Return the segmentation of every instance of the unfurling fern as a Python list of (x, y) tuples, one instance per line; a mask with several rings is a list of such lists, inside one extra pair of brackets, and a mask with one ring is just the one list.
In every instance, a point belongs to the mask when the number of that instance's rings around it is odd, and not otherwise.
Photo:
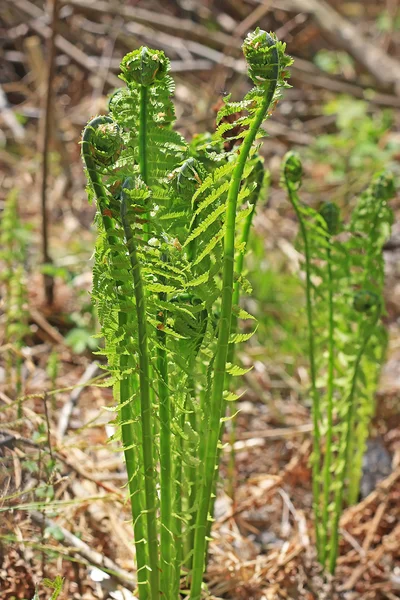
[[(178, 600), (181, 580), (185, 576), (192, 600), (201, 598), (206, 551), (225, 402), (229, 377), (242, 371), (233, 364), (233, 346), (244, 337), (237, 334), (238, 319), (250, 317), (238, 307), (241, 288), (247, 285), (242, 273), (244, 255), (254, 209), (264, 173), (255, 142), (262, 134), (260, 127), (279, 98), (291, 61), (274, 35), (258, 30), (246, 38), (243, 48), (255, 86), (240, 103), (227, 99), (217, 118), (216, 134), (196, 137), (190, 145), (171, 128), (175, 118), (171, 96), (175, 87), (169, 74), (169, 62), (162, 52), (144, 47), (125, 56), (120, 67), (127, 87), (114, 93), (109, 102), (110, 115), (93, 118), (83, 132), (82, 153), (88, 179), (88, 196), (96, 199), (98, 235), (95, 255), (93, 296), (101, 322), (109, 368), (114, 375), (120, 430), (127, 468), (136, 550), (139, 598)], [(229, 124), (224, 116), (240, 115)], [(225, 149), (229, 138), (231, 151)]]
[(374, 395), (386, 345), (386, 334), (382, 325), (384, 270), (382, 248), (390, 233), (392, 214), (387, 202), (394, 194), (393, 180), (389, 174), (379, 174), (357, 202), (348, 225), (341, 224), (338, 206), (326, 202), (317, 210), (301, 202), (298, 193), (302, 177), (302, 168), (299, 156), (290, 152), (283, 162), (282, 181), (299, 220), (306, 279), (306, 302), (309, 336), (309, 351), (314, 443), (312, 459), (314, 510), (318, 556), (322, 564), (334, 573), (338, 551), (338, 527), (344, 499), (353, 504), (358, 498), (363, 456), (374, 411)]

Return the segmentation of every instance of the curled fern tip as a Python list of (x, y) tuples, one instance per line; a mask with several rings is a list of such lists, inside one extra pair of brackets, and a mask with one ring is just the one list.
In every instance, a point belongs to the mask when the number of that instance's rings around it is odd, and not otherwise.
[(375, 307), (379, 307), (380, 303), (380, 298), (376, 293), (365, 290), (361, 290), (355, 294), (353, 303), (354, 309), (358, 312), (368, 312)]
[(325, 221), (329, 235), (333, 235), (337, 234), (339, 230), (340, 218), (340, 214), (338, 206), (332, 202), (324, 202), (320, 208), (319, 213)]
[(121, 62), (121, 77), (128, 85), (133, 84), (139, 84), (146, 87), (150, 86), (159, 80), (163, 79), (169, 69), (169, 61), (161, 50), (153, 50), (144, 46), (126, 55)]
[(95, 118), (90, 121), (84, 131), (83, 137), (83, 141), (89, 143), (89, 151), (93, 160), (99, 165), (108, 166), (114, 163), (119, 156), (123, 142), (118, 125), (109, 117), (101, 116)]
[(303, 170), (302, 163), (300, 157), (297, 153), (293, 152), (288, 152), (284, 157), (282, 170), (284, 179), (296, 189), (300, 187), (302, 179), (303, 174)]

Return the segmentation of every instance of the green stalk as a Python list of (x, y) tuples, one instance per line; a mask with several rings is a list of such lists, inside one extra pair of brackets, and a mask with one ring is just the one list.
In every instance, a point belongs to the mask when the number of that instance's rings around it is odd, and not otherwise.
[(334, 313), (333, 290), (332, 262), (331, 259), (331, 238), (329, 237), (328, 241), (327, 254), (328, 288), (328, 369), (327, 396), (327, 427), (325, 457), (323, 467), (323, 497), (322, 520), (322, 530), (320, 550), (321, 554), (320, 558), (323, 565), (325, 565), (327, 552), (326, 542), (327, 542), (329, 519), (329, 507), (331, 484), (332, 443), (333, 431), (333, 403), (334, 381), (334, 352), (335, 348), (334, 341)]
[(287, 189), (289, 197), (298, 219), (304, 246), (305, 267), (306, 279), (306, 307), (308, 330), (308, 339), (312, 402), (313, 440), (312, 476), (313, 506), (315, 522), (316, 544), (319, 558), (321, 558), (321, 547), (319, 529), (320, 518), (319, 501), (320, 490), (319, 479), (319, 473), (321, 457), (320, 448), (320, 420), (321, 416), (320, 399), (316, 381), (317, 375), (315, 358), (314, 327), (312, 296), (311, 267), (311, 257), (307, 231), (300, 209), (297, 194), (287, 176), (286, 172), (284, 172), (285, 185)]
[[(179, 435), (178, 442), (179, 446), (176, 460), (175, 461), (175, 468), (174, 479), (175, 483), (174, 504), (174, 537), (175, 551), (174, 570), (173, 593), (172, 598), (179, 598), (181, 568), (183, 559), (183, 547), (182, 524), (182, 481), (183, 477), (182, 456), (184, 449), (184, 444), (183, 437)], [(185, 414), (183, 410), (182, 412), (179, 425), (183, 431), (185, 419)]]
[[(223, 403), (223, 396), (228, 348), (231, 325), (234, 269), (235, 231), (237, 201), (244, 169), (253, 143), (257, 133), (266, 115), (275, 91), (275, 86), (270, 86), (243, 141), (237, 163), (233, 172), (227, 200), (226, 221), (226, 231), (224, 241), (224, 250), (222, 284), (222, 296), (221, 313), (214, 370), (214, 374), (208, 421), (206, 451), (204, 466), (204, 475), (199, 492), (199, 505), (196, 522), (192, 582), (190, 600), (200, 600), (202, 581), (205, 563), (207, 524), (214, 479), (220, 432), (220, 422)], [(280, 65), (276, 64), (276, 78), (277, 80)]]
[[(160, 537), (161, 545), (161, 589), (166, 599), (170, 597), (172, 582), (172, 535), (171, 531), (172, 523), (172, 468), (171, 445), (171, 410), (168, 385), (168, 366), (166, 348), (166, 334), (160, 327), (157, 331), (157, 338), (159, 345), (157, 349), (157, 359), (160, 427), (160, 443), (161, 499), (160, 503), (161, 531)], [(165, 313), (158, 316), (161, 328), (165, 322)], [(160, 300), (166, 300), (166, 293), (159, 293)]]
[[(127, 471), (133, 523), (137, 564), (137, 574), (140, 600), (147, 600), (148, 595), (146, 567), (148, 563), (146, 554), (145, 539), (142, 517), (141, 483), (134, 451), (135, 439), (132, 422), (133, 418), (132, 406), (129, 400), (132, 396), (132, 383), (130, 378), (125, 375), (120, 383), (120, 399), (121, 429), (125, 460)], [(82, 155), (86, 166), (87, 172), (95, 193), (104, 228), (106, 232), (108, 241), (111, 245), (117, 239), (114, 235), (114, 226), (111, 217), (105, 212), (109, 205), (106, 192), (100, 175), (97, 171), (91, 148), (94, 134), (98, 126), (109, 123), (114, 123), (110, 117), (97, 117), (91, 121), (85, 129), (83, 136), (82, 149)], [(130, 356), (120, 353), (120, 367), (121, 373), (130, 366)], [(119, 326), (124, 327), (128, 321), (127, 313), (119, 312)]]
[[(195, 506), (197, 498), (198, 486), (198, 469), (194, 466), (185, 468), (189, 493), (188, 506), (189, 522), (187, 526), (188, 531), (186, 536), (185, 553), (187, 557), (185, 565), (190, 572), (192, 567), (193, 559), (191, 552), (194, 546), (196, 515)], [(187, 400), (185, 404), (185, 411), (189, 410), (189, 422), (191, 427), (194, 432), (198, 432), (198, 427), (197, 418), (195, 410), (196, 402), (196, 391), (194, 377), (195, 369), (196, 355), (190, 357), (188, 367), (187, 390), (188, 388)], [(189, 243), (188, 249), (188, 260), (192, 263), (195, 261), (197, 249), (197, 237)], [(197, 445), (189, 442), (188, 452), (195, 458), (197, 449)], [(191, 231), (197, 227), (199, 215), (197, 215), (191, 226)]]
[[(157, 339), (159, 343), (157, 347), (157, 360), (160, 428), (160, 445), (161, 495), (160, 506), (161, 528), (160, 538), (161, 544), (161, 589), (166, 599), (170, 597), (172, 582), (171, 572), (172, 560), (172, 536), (171, 532), (172, 520), (172, 463), (171, 440), (171, 410), (168, 383), (168, 363), (166, 349), (166, 335), (162, 328), (165, 322), (165, 314), (157, 317), (160, 323), (157, 333)], [(140, 92), (139, 137), (138, 141), (139, 147), (139, 168), (143, 182), (148, 186), (147, 149), (147, 132), (148, 88), (141, 84)], [(146, 241), (149, 236), (149, 214), (145, 213), (144, 238)], [(164, 302), (167, 298), (165, 293), (159, 293), (159, 300)], [(166, 260), (165, 255), (161, 259)]]
[[(195, 528), (196, 516), (195, 507), (197, 496), (198, 487), (197, 476), (198, 469), (194, 466), (189, 466), (186, 470), (189, 493), (188, 504), (189, 519), (188, 528), (188, 541), (187, 545), (190, 553), (194, 545)], [(190, 374), (187, 381), (188, 389), (188, 399), (190, 399), (190, 407), (188, 402), (186, 407), (189, 411), (189, 422), (191, 427), (194, 432), (198, 431), (195, 407), (196, 399), (194, 377)], [(194, 457), (197, 450), (197, 445), (189, 442), (188, 452)], [(190, 570), (192, 566), (192, 555), (190, 555), (186, 563), (187, 568)], [(193, 359), (189, 365), (189, 374), (194, 372), (194, 361)]]
[(122, 192), (121, 209), (121, 217), (131, 264), (135, 298), (138, 333), (139, 355), (139, 371), (142, 435), (147, 524), (147, 540), (150, 572), (149, 576), (150, 590), (150, 596), (152, 600), (159, 600), (160, 589), (159, 578), (158, 543), (157, 528), (157, 495), (155, 481), (155, 469), (153, 457), (153, 447), (152, 410), (150, 394), (150, 367), (149, 362), (146, 317), (146, 303), (140, 265), (132, 232), (127, 214), (127, 200)]
[[(123, 375), (119, 385), (121, 429), (125, 460), (128, 477), (128, 485), (131, 504), (137, 564), (137, 572), (139, 596), (140, 600), (147, 600), (148, 596), (147, 571), (146, 570), (147, 561), (145, 539), (145, 535), (143, 523), (142, 488), (142, 479), (139, 473), (139, 464), (135, 457), (135, 448), (137, 441), (134, 433), (134, 429), (132, 407), (130, 400), (133, 392), (132, 385), (132, 378), (127, 374)], [(121, 347), (119, 357), (121, 374), (132, 365), (132, 357), (124, 352)], [(119, 326), (121, 329), (125, 328), (128, 322), (128, 317), (127, 313), (119, 312)]]
[[(244, 223), (240, 244), (243, 248), (243, 251), (238, 253), (235, 262), (234, 272), (235, 272), (237, 279), (234, 284), (232, 300), (233, 306), (239, 306), (240, 296), (240, 277), (243, 271), (244, 261), (248, 243), (250, 231), (256, 208), (257, 201), (260, 193), (264, 177), (264, 170), (262, 162), (259, 158), (254, 168), (256, 171), (256, 186), (252, 195), (253, 205), (252, 209)], [(231, 421), (230, 440), (231, 449), (228, 467), (228, 480), (229, 484), (228, 495), (234, 499), (235, 485), (235, 454), (234, 445), (236, 438), (236, 429), (237, 421), (234, 415), (235, 411), (236, 403), (232, 402), (230, 406)], [(229, 344), (227, 362), (233, 364), (235, 353), (235, 344)], [(236, 315), (232, 314), (231, 329), (231, 334), (237, 333), (238, 319)], [(230, 378), (231, 377), (227, 377), (228, 381), (228, 388)]]
[[(142, 84), (140, 87), (140, 100), (139, 123), (138, 148), (139, 148), (139, 168), (142, 179), (145, 184), (148, 185), (147, 153), (147, 116), (148, 88)], [(145, 213), (143, 217), (144, 221), (143, 229), (144, 233), (144, 240), (147, 241), (149, 237), (149, 214)]]
[(333, 519), (329, 561), (329, 570), (332, 575), (335, 571), (338, 552), (339, 530), (339, 522), (342, 511), (344, 492), (346, 474), (347, 470), (346, 467), (350, 458), (349, 454), (350, 442), (352, 433), (354, 414), (354, 399), (361, 360), (369, 340), (372, 334), (380, 316), (380, 308), (378, 305), (375, 315), (364, 336), (364, 338), (357, 354), (354, 369), (350, 392), (346, 402), (348, 408), (346, 418), (346, 435), (340, 446), (338, 460), (340, 466), (334, 502)]

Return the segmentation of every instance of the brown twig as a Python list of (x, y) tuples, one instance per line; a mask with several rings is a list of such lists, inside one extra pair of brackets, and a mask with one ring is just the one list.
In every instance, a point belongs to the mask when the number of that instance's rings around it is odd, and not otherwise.
[(58, 436), (61, 440), (64, 436), (68, 428), (70, 419), (73, 411), (86, 384), (95, 377), (100, 371), (99, 363), (93, 362), (88, 365), (88, 366), (76, 385), (75, 389), (72, 391), (68, 400), (63, 407), (60, 414), (58, 426)]
[(37, 511), (32, 511), (29, 513), (31, 518), (37, 525), (52, 528), (56, 527), (61, 530), (63, 536), (62, 543), (76, 549), (77, 553), (91, 564), (111, 574), (113, 578), (130, 590), (134, 590), (136, 586), (135, 578), (129, 573), (120, 567), (109, 558), (98, 552), (92, 549), (84, 542), (62, 526)]
[[(44, 122), (42, 142), (42, 169), (41, 192), (41, 211), (42, 221), (41, 225), (42, 257), (43, 264), (48, 264), (52, 262), (49, 253), (49, 238), (48, 223), (47, 200), (47, 185), (49, 165), (49, 146), (51, 135), (51, 117), (53, 97), (52, 88), (55, 69), (55, 65), (56, 47), (55, 42), (57, 30), (58, 12), (58, 0), (52, 0), (51, 7), (51, 34), (48, 44), (48, 64)], [(44, 289), (46, 301), (49, 306), (53, 303), (54, 295), (54, 280), (52, 276), (44, 273)]]

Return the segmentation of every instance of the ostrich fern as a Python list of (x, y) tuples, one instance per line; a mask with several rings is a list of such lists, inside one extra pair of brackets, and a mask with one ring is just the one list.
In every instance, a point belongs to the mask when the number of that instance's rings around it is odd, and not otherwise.
[(312, 459), (314, 511), (318, 555), (320, 562), (334, 573), (337, 561), (339, 520), (345, 498), (350, 504), (357, 501), (362, 468), (362, 461), (374, 408), (374, 394), (386, 344), (386, 334), (382, 325), (384, 269), (382, 247), (390, 232), (393, 217), (387, 201), (394, 195), (393, 177), (385, 173), (378, 175), (358, 200), (347, 226), (340, 222), (338, 206), (326, 201), (318, 211), (300, 201), (298, 192), (302, 178), (302, 167), (299, 157), (290, 152), (283, 162), (282, 181), (299, 221), (301, 244), (305, 260), (306, 305), (309, 334), (309, 351), (314, 443)]
[[(242, 47), (254, 87), (239, 103), (226, 98), (217, 118), (217, 131), (212, 135), (198, 136), (189, 144), (172, 128), (175, 118), (171, 96), (175, 87), (169, 73), (169, 61), (162, 52), (143, 47), (127, 55), (120, 65), (126, 88), (116, 91), (109, 101), (109, 115), (92, 118), (83, 133), (82, 152), (88, 180), (88, 196), (96, 200), (98, 236), (95, 253), (93, 298), (97, 306), (109, 368), (113, 375), (122, 443), (127, 470), (136, 550), (139, 600), (156, 599), (177, 600), (182, 576), (186, 578), (192, 600), (201, 598), (212, 500), (219, 454), (219, 443), (226, 401), (237, 398), (226, 390), (229, 378), (244, 371), (234, 363), (233, 345), (250, 337), (237, 332), (237, 320), (250, 316), (238, 306), (240, 292), (249, 287), (242, 273), (243, 257), (263, 171), (257, 154), (262, 122), (269, 116), (284, 87), (291, 59), (285, 55), (285, 47), (274, 35), (258, 30), (248, 35)], [(225, 150), (227, 140), (233, 150)]]

